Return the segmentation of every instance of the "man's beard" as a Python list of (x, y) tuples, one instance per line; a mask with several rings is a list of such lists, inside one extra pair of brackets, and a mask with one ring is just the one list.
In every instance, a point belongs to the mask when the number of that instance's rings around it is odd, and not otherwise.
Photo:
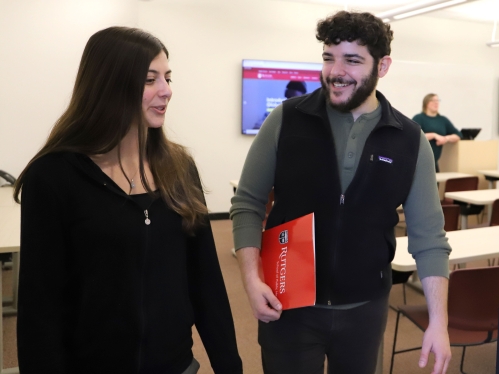
[(334, 83), (347, 84), (356, 84), (356, 80), (346, 80), (342, 78), (333, 78), (327, 77), (324, 79), (321, 71), (321, 84), (323, 93), (329, 106), (343, 113), (347, 113), (362, 105), (376, 88), (378, 80), (377, 63), (373, 62), (373, 68), (369, 76), (363, 78), (360, 85), (354, 91), (348, 99), (340, 103), (333, 103), (331, 100), (330, 85)]

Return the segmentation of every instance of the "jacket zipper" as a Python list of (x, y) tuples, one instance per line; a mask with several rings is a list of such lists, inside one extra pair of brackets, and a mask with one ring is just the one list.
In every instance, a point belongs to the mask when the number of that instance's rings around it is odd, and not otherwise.
[(145, 221), (146, 228), (145, 228), (144, 251), (143, 260), (141, 270), (141, 276), (140, 280), (141, 284), (140, 291), (140, 336), (139, 340), (138, 361), (138, 368), (137, 373), (141, 373), (144, 340), (146, 324), (146, 317), (144, 301), (145, 279), (146, 260), (147, 260), (149, 241), (149, 230), (147, 226), (149, 226), (151, 222), (149, 218), (149, 214), (147, 209), (143, 211), (145, 217)]
[[(333, 252), (332, 271), (328, 274), (328, 300), (327, 304), (332, 306), (331, 297), (331, 286), (330, 288), (331, 281), (330, 276), (329, 274), (334, 273), (336, 265), (337, 256), (338, 248), (338, 243), (336, 239), (336, 244)], [(336, 223), (336, 232), (339, 232), (341, 224), (341, 217), (343, 209), (342, 206), (346, 205), (345, 204), (345, 194), (340, 194), (339, 204), (340, 206)]]
[[(342, 208), (345, 204), (345, 195), (343, 192), (340, 196), (339, 203), (340, 207), (339, 209), (338, 216), (336, 224), (336, 232), (340, 232), (339, 231), (341, 224), (341, 218), (343, 209)], [(337, 256), (338, 246), (338, 238), (336, 241), (336, 245), (334, 249), (333, 256), (332, 271), (336, 270), (335, 269)], [(328, 300), (327, 304), (332, 305), (331, 301), (330, 272), (328, 275)], [(373, 132), (377, 131), (377, 125), (371, 132), (367, 138), (365, 142), (363, 150), (361, 154), (361, 160), (368, 142), (371, 137)], [(360, 178), (358, 174), (358, 169), (360, 166), (360, 162), (355, 173), (350, 185), (358, 179), (356, 178)], [(374, 154), (370, 154), (369, 161), (372, 162), (374, 161)], [(380, 276), (383, 277), (382, 271)]]

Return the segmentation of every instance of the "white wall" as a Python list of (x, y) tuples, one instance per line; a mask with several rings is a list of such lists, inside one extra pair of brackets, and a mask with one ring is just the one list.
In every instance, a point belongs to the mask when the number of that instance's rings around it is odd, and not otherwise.
[(138, 2), (134, 0), (1, 0), (0, 4), (0, 169), (17, 176), (42, 145), (54, 123), (62, 113), (69, 101), (83, 49), (89, 37), (98, 30), (115, 25), (136, 26)]
[[(228, 212), (232, 191), (228, 180), (239, 178), (245, 156), (253, 138), (240, 134), (241, 62), (242, 58), (317, 62), (321, 62), (321, 45), (315, 40), (315, 25), (318, 20), (337, 10), (329, 6), (292, 2), (261, 0), (208, 1), (182, 0), (175, 1), (156, 0), (139, 4), (139, 25), (158, 35), (171, 51), (170, 65), (173, 70), (173, 86), (174, 96), (169, 108), (167, 123), (169, 135), (191, 148), (202, 174), (205, 184), (211, 191), (207, 198), (210, 209), (215, 212)], [(436, 85), (429, 85), (422, 93), (416, 92), (412, 98), (406, 79), (390, 79), (390, 73), (379, 84), (390, 89), (389, 99), (402, 108), (407, 115), (411, 116), (419, 112), (423, 95), (434, 90), (442, 94), (441, 112), (449, 117), (459, 127), (482, 127), (481, 138), (497, 137), (498, 107), (499, 50), (494, 50), (485, 46), (490, 37), (492, 25), (436, 19), (428, 16), (393, 23), (395, 38), (392, 44), (392, 56), (395, 60), (394, 71), (399, 60), (426, 62), (426, 69), (454, 72), (455, 82), (435, 74)], [(467, 118), (479, 117), (479, 124), (469, 124)], [(446, 92), (454, 93), (453, 97), (445, 97)], [(401, 73), (409, 71), (404, 61), (405, 67)], [(453, 98), (460, 92), (459, 100)], [(473, 103), (468, 105), (467, 96)], [(486, 72), (492, 74), (487, 80)]]
[(437, 93), (441, 99), (440, 112), (445, 115), (459, 128), (478, 127), (483, 128), (477, 139), (486, 140), (498, 137), (499, 49), (487, 47), (485, 43), (490, 40), (492, 25), (481, 23), (452, 21), (448, 19), (438, 19), (431, 17), (417, 17), (394, 23), (394, 40), (392, 44), (392, 56), (394, 62), (388, 75), (380, 80), (379, 89), (385, 92), (394, 106), (410, 117), (421, 111), (423, 96), (431, 92)]
[[(313, 62), (320, 62), (321, 46), (315, 39), (315, 22), (338, 9), (329, 6), (273, 0), (152, 0), (147, 2), (132, 0), (20, 0), (15, 1), (0, 1), (0, 57), (0, 168), (17, 175), (43, 142), (52, 125), (67, 103), (83, 46), (90, 35), (99, 29), (115, 24), (139, 26), (158, 36), (170, 51), (170, 66), (173, 71), (173, 98), (167, 113), (166, 130), (169, 136), (190, 148), (198, 164), (204, 183), (210, 192), (206, 198), (211, 212), (228, 212), (232, 190), (228, 180), (239, 178), (245, 157), (254, 137), (240, 135), (241, 60), (245, 58)], [(490, 38), (492, 25), (427, 17), (418, 17), (393, 23), (395, 34), (392, 50), (393, 60), (408, 63), (422, 62), (440, 72), (445, 64), (452, 67), (456, 91), (462, 92), (459, 103), (442, 95), (442, 87), (428, 87), (427, 92), (436, 91), (442, 98), (441, 111), (459, 127), (474, 127), (461, 122), (464, 113), (473, 117), (474, 112), (480, 119), (483, 139), (498, 138), (498, 122), (499, 50), (484, 46)], [(401, 78), (390, 80), (390, 72), (379, 84), (391, 93), (388, 98), (410, 116), (420, 111), (421, 100), (406, 95), (410, 89)], [(491, 75), (483, 90), (477, 82), (486, 80), (484, 72)], [(436, 74), (435, 80), (448, 86), (451, 82)], [(467, 95), (473, 105), (468, 105)]]

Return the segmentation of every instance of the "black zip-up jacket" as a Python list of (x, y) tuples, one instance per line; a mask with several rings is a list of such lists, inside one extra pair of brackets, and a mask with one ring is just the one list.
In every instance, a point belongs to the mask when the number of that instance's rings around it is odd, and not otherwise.
[(316, 304), (335, 305), (373, 300), (388, 293), (391, 286), (391, 264), (395, 251), (394, 226), (398, 223), (397, 207), (405, 201), (410, 190), (416, 166), (420, 141), (420, 129), (418, 125), (393, 108), (381, 93), (377, 92), (377, 97), (382, 107), (382, 117), (366, 141), (355, 176), (343, 195), (341, 188), (333, 136), (327, 115), (325, 100), (320, 89), (310, 94), (284, 101), (282, 126), (279, 138), (274, 185), (274, 205), (267, 221), (267, 229), (309, 213), (315, 212), (316, 276)]
[(232, 317), (209, 222), (190, 237), (181, 230), (181, 218), (160, 199), (153, 199), (147, 209), (150, 224), (146, 226), (144, 209), (125, 193), (86, 156), (72, 153), (59, 153), (45, 156), (33, 163), (26, 174), (22, 190), (21, 245), (18, 322), (18, 354), (20, 371), (24, 374), (38, 373), (65, 374), (91, 373), (150, 374), (178, 374), (183, 372), (193, 360), (191, 327), (194, 323), (203, 341), (215, 373), (242, 373), (242, 364), (238, 354)]

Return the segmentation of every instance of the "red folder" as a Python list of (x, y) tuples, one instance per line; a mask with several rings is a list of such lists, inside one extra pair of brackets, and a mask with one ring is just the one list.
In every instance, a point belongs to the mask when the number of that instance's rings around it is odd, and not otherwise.
[(315, 305), (316, 291), (315, 262), (314, 216), (312, 213), (264, 231), (262, 239), (261, 259), (264, 281), (272, 290), (282, 304), (283, 310)]

